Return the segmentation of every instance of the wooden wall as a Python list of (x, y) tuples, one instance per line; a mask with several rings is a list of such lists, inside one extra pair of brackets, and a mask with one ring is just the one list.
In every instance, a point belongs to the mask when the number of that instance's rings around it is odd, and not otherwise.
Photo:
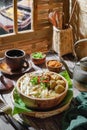
[[(13, 35), (4, 37), (0, 37), (0, 55), (2, 55), (5, 51), (5, 50), (9, 49), (16, 48), (22, 49), (26, 51), (26, 53), (29, 53), (37, 51), (42, 51), (47, 52), (51, 48), (52, 42), (52, 26), (49, 22), (47, 17), (44, 19), (39, 19), (40, 14), (39, 16), (38, 14), (41, 8), (40, 8), (43, 4), (42, 3), (44, 3), (44, 1), (46, 2), (46, 0), (41, 0), (34, 0), (35, 3), (34, 4), (35, 11), (34, 16), (35, 23), (34, 24), (34, 28), (35, 30), (29, 33)], [(49, 9), (50, 8), (60, 8), (59, 3), (61, 2), (63, 3), (64, 19), (64, 24), (68, 22), (69, 14), (69, 0), (47, 0), (50, 4), (49, 4), (47, 8)], [(45, 8), (47, 7), (43, 6), (43, 9), (47, 9)], [(41, 2), (42, 1), (42, 2), (41, 4)]]

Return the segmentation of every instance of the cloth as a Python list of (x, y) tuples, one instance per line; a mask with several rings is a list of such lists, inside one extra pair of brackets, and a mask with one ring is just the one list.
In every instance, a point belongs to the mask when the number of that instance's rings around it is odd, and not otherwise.
[[(87, 21), (86, 23), (87, 19), (87, 0), (76, 0), (77, 1), (73, 15), (71, 20), (71, 24), (73, 28), (73, 37), (74, 41), (76, 41), (80, 39), (87, 38)], [(71, 8), (74, 6), (72, 4), (73, 4), (75, 0), (73, 0), (71, 2)]]
[(87, 93), (85, 92), (81, 92), (74, 100), (76, 103), (75, 104), (71, 106), (71, 108), (67, 111), (66, 112), (64, 115), (62, 122), (62, 130), (87, 130)]

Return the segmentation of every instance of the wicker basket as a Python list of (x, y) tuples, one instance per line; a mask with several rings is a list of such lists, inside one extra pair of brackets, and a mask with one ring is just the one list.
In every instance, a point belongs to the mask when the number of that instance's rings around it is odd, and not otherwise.
[(65, 29), (59, 30), (57, 28), (53, 27), (53, 40), (52, 49), (56, 52), (61, 56), (69, 53), (73, 53), (73, 40), (72, 27), (71, 26)]

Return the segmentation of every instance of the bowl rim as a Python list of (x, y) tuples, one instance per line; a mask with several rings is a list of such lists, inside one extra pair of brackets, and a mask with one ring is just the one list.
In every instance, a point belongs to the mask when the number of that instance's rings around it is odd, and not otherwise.
[[(39, 98), (28, 96), (22, 93), (19, 88), (18, 84), (21, 78), (22, 79), (25, 75), (27, 74), (25, 74), (18, 79), (16, 83), (16, 87), (19, 94), (23, 95), (23, 96), (32, 100), (39, 101), (43, 101), (50, 100), (48, 101), (53, 100), (60, 97), (68, 91), (68, 81), (61, 75), (56, 73), (57, 72), (46, 71), (48, 72), (55, 73), (60, 76), (61, 78), (62, 76), (62, 79), (66, 82), (66, 86), (64, 91), (60, 94), (56, 94), (58, 95), (53, 97), (47, 98)], [(38, 71), (33, 71), (36, 72)], [(30, 74), (30, 73), (26, 73), (29, 74)], [(30, 72), (32, 73), (34, 72)]]
[[(64, 65), (59, 61), (54, 59), (55, 60), (49, 60), (46, 62), (46, 66), (51, 68), (56, 69), (60, 68)], [(56, 61), (60, 63), (61, 64), (57, 67), (50, 66), (47, 64), (51, 61)]]

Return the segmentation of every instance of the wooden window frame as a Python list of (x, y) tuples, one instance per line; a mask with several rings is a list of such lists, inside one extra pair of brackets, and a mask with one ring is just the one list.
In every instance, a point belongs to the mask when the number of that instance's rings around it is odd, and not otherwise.
[[(15, 22), (14, 27), (14, 31), (15, 33), (4, 35), (0, 36), (0, 53), (3, 50), (4, 51), (8, 49), (15, 48), (19, 48), (23, 49), (27, 52), (30, 53), (37, 50), (38, 50), (38, 48), (38, 47), (35, 46), (37, 46), (41, 46), (40, 45), (42, 42), (44, 47), (40, 48), (39, 47), (40, 51), (42, 48), (43, 52), (45, 47), (46, 47), (46, 50), (51, 46), (52, 42), (52, 27), (51, 25), (47, 20), (46, 23), (37, 24), (41, 22), (38, 22), (38, 10), (37, 10), (39, 6), (38, 7), (38, 3), (40, 3), (40, 0), (33, 0), (34, 4), (33, 2), (33, 18), (34, 22), (32, 28), (34, 29), (28, 31), (18, 32), (17, 29), (18, 31), (17, 22), (17, 9), (16, 11), (17, 5), (17, 0), (14, 0), (14, 20)], [(54, 7), (51, 6), (58, 6), (55, 4), (51, 5), (51, 4), (55, 2), (53, 1), (63, 2), (63, 6), (65, 3), (65, 6), (67, 1), (67, 8), (69, 5), (69, 0), (48, 0), (50, 5), (49, 4), (49, 7), (50, 9)], [(67, 16), (64, 20), (65, 24), (67, 22), (68, 18), (68, 7), (66, 10), (66, 6), (63, 10), (64, 10), (67, 15)], [(47, 0), (41, 0), (44, 2)], [(35, 49), (35, 47), (36, 47), (36, 50)]]

